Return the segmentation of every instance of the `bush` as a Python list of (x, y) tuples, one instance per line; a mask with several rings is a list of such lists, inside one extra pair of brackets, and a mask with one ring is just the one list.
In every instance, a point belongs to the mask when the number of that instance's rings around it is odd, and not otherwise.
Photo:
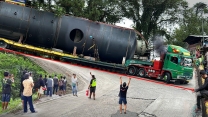
[[(9, 73), (14, 75), (14, 79), (15, 81), (12, 86), (12, 91), (11, 95), (12, 100), (14, 100), (19, 97), (20, 97), (20, 84), (22, 75), (24, 70), (26, 69), (31, 72), (32, 72), (33, 76), (34, 82), (39, 78), (39, 74), (45, 75), (44, 74), (46, 73), (42, 68), (38, 66), (33, 62), (27, 58), (23, 56), (11, 54), (9, 53), (4, 53), (0, 52), (0, 77), (1, 75), (0, 80), (1, 80), (0, 87), (2, 87), (2, 80), (4, 77), (3, 75), (4, 71), (8, 71)], [(2, 90), (0, 90), (0, 93), (2, 93)]]

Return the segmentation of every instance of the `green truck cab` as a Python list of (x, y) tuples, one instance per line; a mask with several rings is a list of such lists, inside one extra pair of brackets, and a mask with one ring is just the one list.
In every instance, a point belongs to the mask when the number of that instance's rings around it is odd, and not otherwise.
[(192, 58), (189, 51), (179, 46), (172, 45), (168, 45), (167, 48), (167, 52), (164, 54), (160, 56), (160, 60), (156, 60), (156, 59), (152, 61), (144, 61), (136, 59), (132, 60), (127, 60), (125, 64), (125, 65), (127, 68), (127, 74), (132, 75), (136, 75), (142, 77), (148, 77), (160, 79), (164, 80), (167, 84), (168, 83), (173, 80), (176, 81), (181, 81), (184, 83), (188, 83), (189, 80), (192, 79), (193, 73)]

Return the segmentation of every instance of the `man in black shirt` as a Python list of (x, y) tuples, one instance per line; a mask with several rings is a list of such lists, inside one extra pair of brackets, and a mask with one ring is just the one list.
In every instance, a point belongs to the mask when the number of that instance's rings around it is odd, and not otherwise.
[(196, 92), (200, 91), (201, 93), (202, 94), (198, 94), (197, 97), (197, 107), (196, 112), (201, 110), (200, 103), (200, 99), (206, 97), (208, 97), (208, 80), (206, 72), (203, 70), (199, 72), (201, 73), (200, 74), (203, 79), (205, 79), (205, 81), (203, 85), (197, 89), (195, 89), (195, 93)]
[(46, 86), (45, 85), (43, 78), (42, 80), (42, 75), (40, 75), (40, 77), (38, 81), (39, 81), (38, 94), (38, 99), (40, 99), (42, 94), (44, 94), (44, 92), (42, 88)]
[(2, 79), (2, 85), (3, 83), (2, 92), (2, 110), (8, 109), (7, 108), (9, 101), (10, 103), (11, 93), (11, 86), (14, 81), (14, 80), (13, 76), (12, 78), (9, 78), (9, 72), (4, 72), (4, 79)]
[(127, 103), (126, 96), (127, 92), (131, 79), (130, 77), (129, 80), (129, 81), (127, 85), (126, 86), (126, 82), (123, 82), (123, 85), (122, 82), (122, 77), (120, 77), (120, 90), (119, 94), (120, 98), (119, 97), (120, 111), (121, 115), (122, 113), (122, 103), (124, 103), (124, 114), (126, 114)]

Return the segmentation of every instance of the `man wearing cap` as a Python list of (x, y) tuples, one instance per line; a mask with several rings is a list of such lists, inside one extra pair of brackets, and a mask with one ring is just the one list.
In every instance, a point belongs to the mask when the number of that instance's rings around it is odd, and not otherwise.
[(122, 85), (122, 77), (120, 77), (120, 90), (119, 95), (120, 99), (119, 97), (120, 111), (121, 115), (122, 113), (122, 103), (124, 103), (124, 114), (126, 114), (127, 103), (126, 96), (129, 85), (130, 84), (131, 78), (129, 78), (129, 81), (127, 85), (126, 86), (126, 81), (125, 83), (124, 81)]
[(11, 78), (9, 78), (9, 72), (4, 72), (4, 78), (2, 82), (3, 83), (2, 92), (2, 110), (6, 110), (9, 102), (10, 102), (11, 94), (11, 86), (14, 81), (13, 77)]
[(195, 89), (195, 93), (196, 92), (200, 91), (201, 93), (202, 94), (198, 94), (197, 97), (197, 107), (196, 111), (200, 111), (201, 110), (200, 103), (200, 99), (205, 97), (206, 96), (207, 98), (208, 94), (208, 81), (206, 72), (203, 70), (202, 71), (201, 69), (200, 74), (203, 79), (205, 79), (205, 81), (203, 85), (197, 89)]
[(75, 75), (74, 73), (71, 79), (72, 85), (73, 96), (77, 96), (77, 92), (78, 82), (76, 77), (76, 73)]

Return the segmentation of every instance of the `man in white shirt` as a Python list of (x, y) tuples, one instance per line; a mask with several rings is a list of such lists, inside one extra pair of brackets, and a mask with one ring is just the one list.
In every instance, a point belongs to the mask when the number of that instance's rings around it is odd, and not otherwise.
[(77, 93), (78, 81), (76, 77), (76, 74), (73, 74), (72, 79), (71, 77), (72, 87), (73, 96), (77, 96)]
[(34, 82), (32, 76), (32, 72), (29, 72), (29, 79), (33, 81), (31, 82)]

